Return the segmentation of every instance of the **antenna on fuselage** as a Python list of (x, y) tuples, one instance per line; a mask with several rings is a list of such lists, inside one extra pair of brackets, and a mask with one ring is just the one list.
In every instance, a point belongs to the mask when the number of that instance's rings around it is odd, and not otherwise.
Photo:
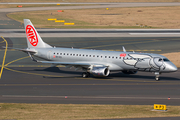
[(124, 46), (122, 46), (123, 50), (123, 52), (126, 52), (126, 48), (125, 50)]

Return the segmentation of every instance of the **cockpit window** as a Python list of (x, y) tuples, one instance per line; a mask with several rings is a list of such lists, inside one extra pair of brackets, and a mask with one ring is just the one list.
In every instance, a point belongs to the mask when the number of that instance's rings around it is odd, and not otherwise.
[(160, 58), (159, 61), (160, 61), (164, 60)]
[(159, 62), (164, 61), (170, 61), (166, 58), (163, 58), (162, 60), (160, 57)]
[(170, 61), (166, 58), (164, 58), (163, 61)]

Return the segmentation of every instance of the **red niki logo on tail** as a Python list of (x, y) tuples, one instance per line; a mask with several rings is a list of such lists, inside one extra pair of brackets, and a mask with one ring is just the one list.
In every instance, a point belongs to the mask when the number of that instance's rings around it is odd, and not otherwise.
[(26, 34), (28, 39), (32, 46), (35, 46), (33, 47), (37, 46), (38, 42), (38, 38), (35, 30), (31, 25), (27, 25), (26, 28)]

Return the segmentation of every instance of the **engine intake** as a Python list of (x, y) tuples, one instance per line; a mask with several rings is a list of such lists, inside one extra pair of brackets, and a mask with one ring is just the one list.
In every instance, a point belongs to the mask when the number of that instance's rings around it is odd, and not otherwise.
[(93, 67), (90, 71), (91, 74), (98, 77), (104, 77), (108, 76), (110, 72), (108, 68), (109, 67)]

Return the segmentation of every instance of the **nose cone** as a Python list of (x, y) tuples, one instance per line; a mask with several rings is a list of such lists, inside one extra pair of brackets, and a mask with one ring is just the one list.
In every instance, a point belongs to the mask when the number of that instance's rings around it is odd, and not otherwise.
[(173, 72), (177, 71), (179, 69), (174, 65), (170, 67), (170, 70)]
[(166, 64), (166, 68), (167, 68), (169, 72), (174, 72), (178, 70), (178, 68), (171, 62), (170, 62)]

